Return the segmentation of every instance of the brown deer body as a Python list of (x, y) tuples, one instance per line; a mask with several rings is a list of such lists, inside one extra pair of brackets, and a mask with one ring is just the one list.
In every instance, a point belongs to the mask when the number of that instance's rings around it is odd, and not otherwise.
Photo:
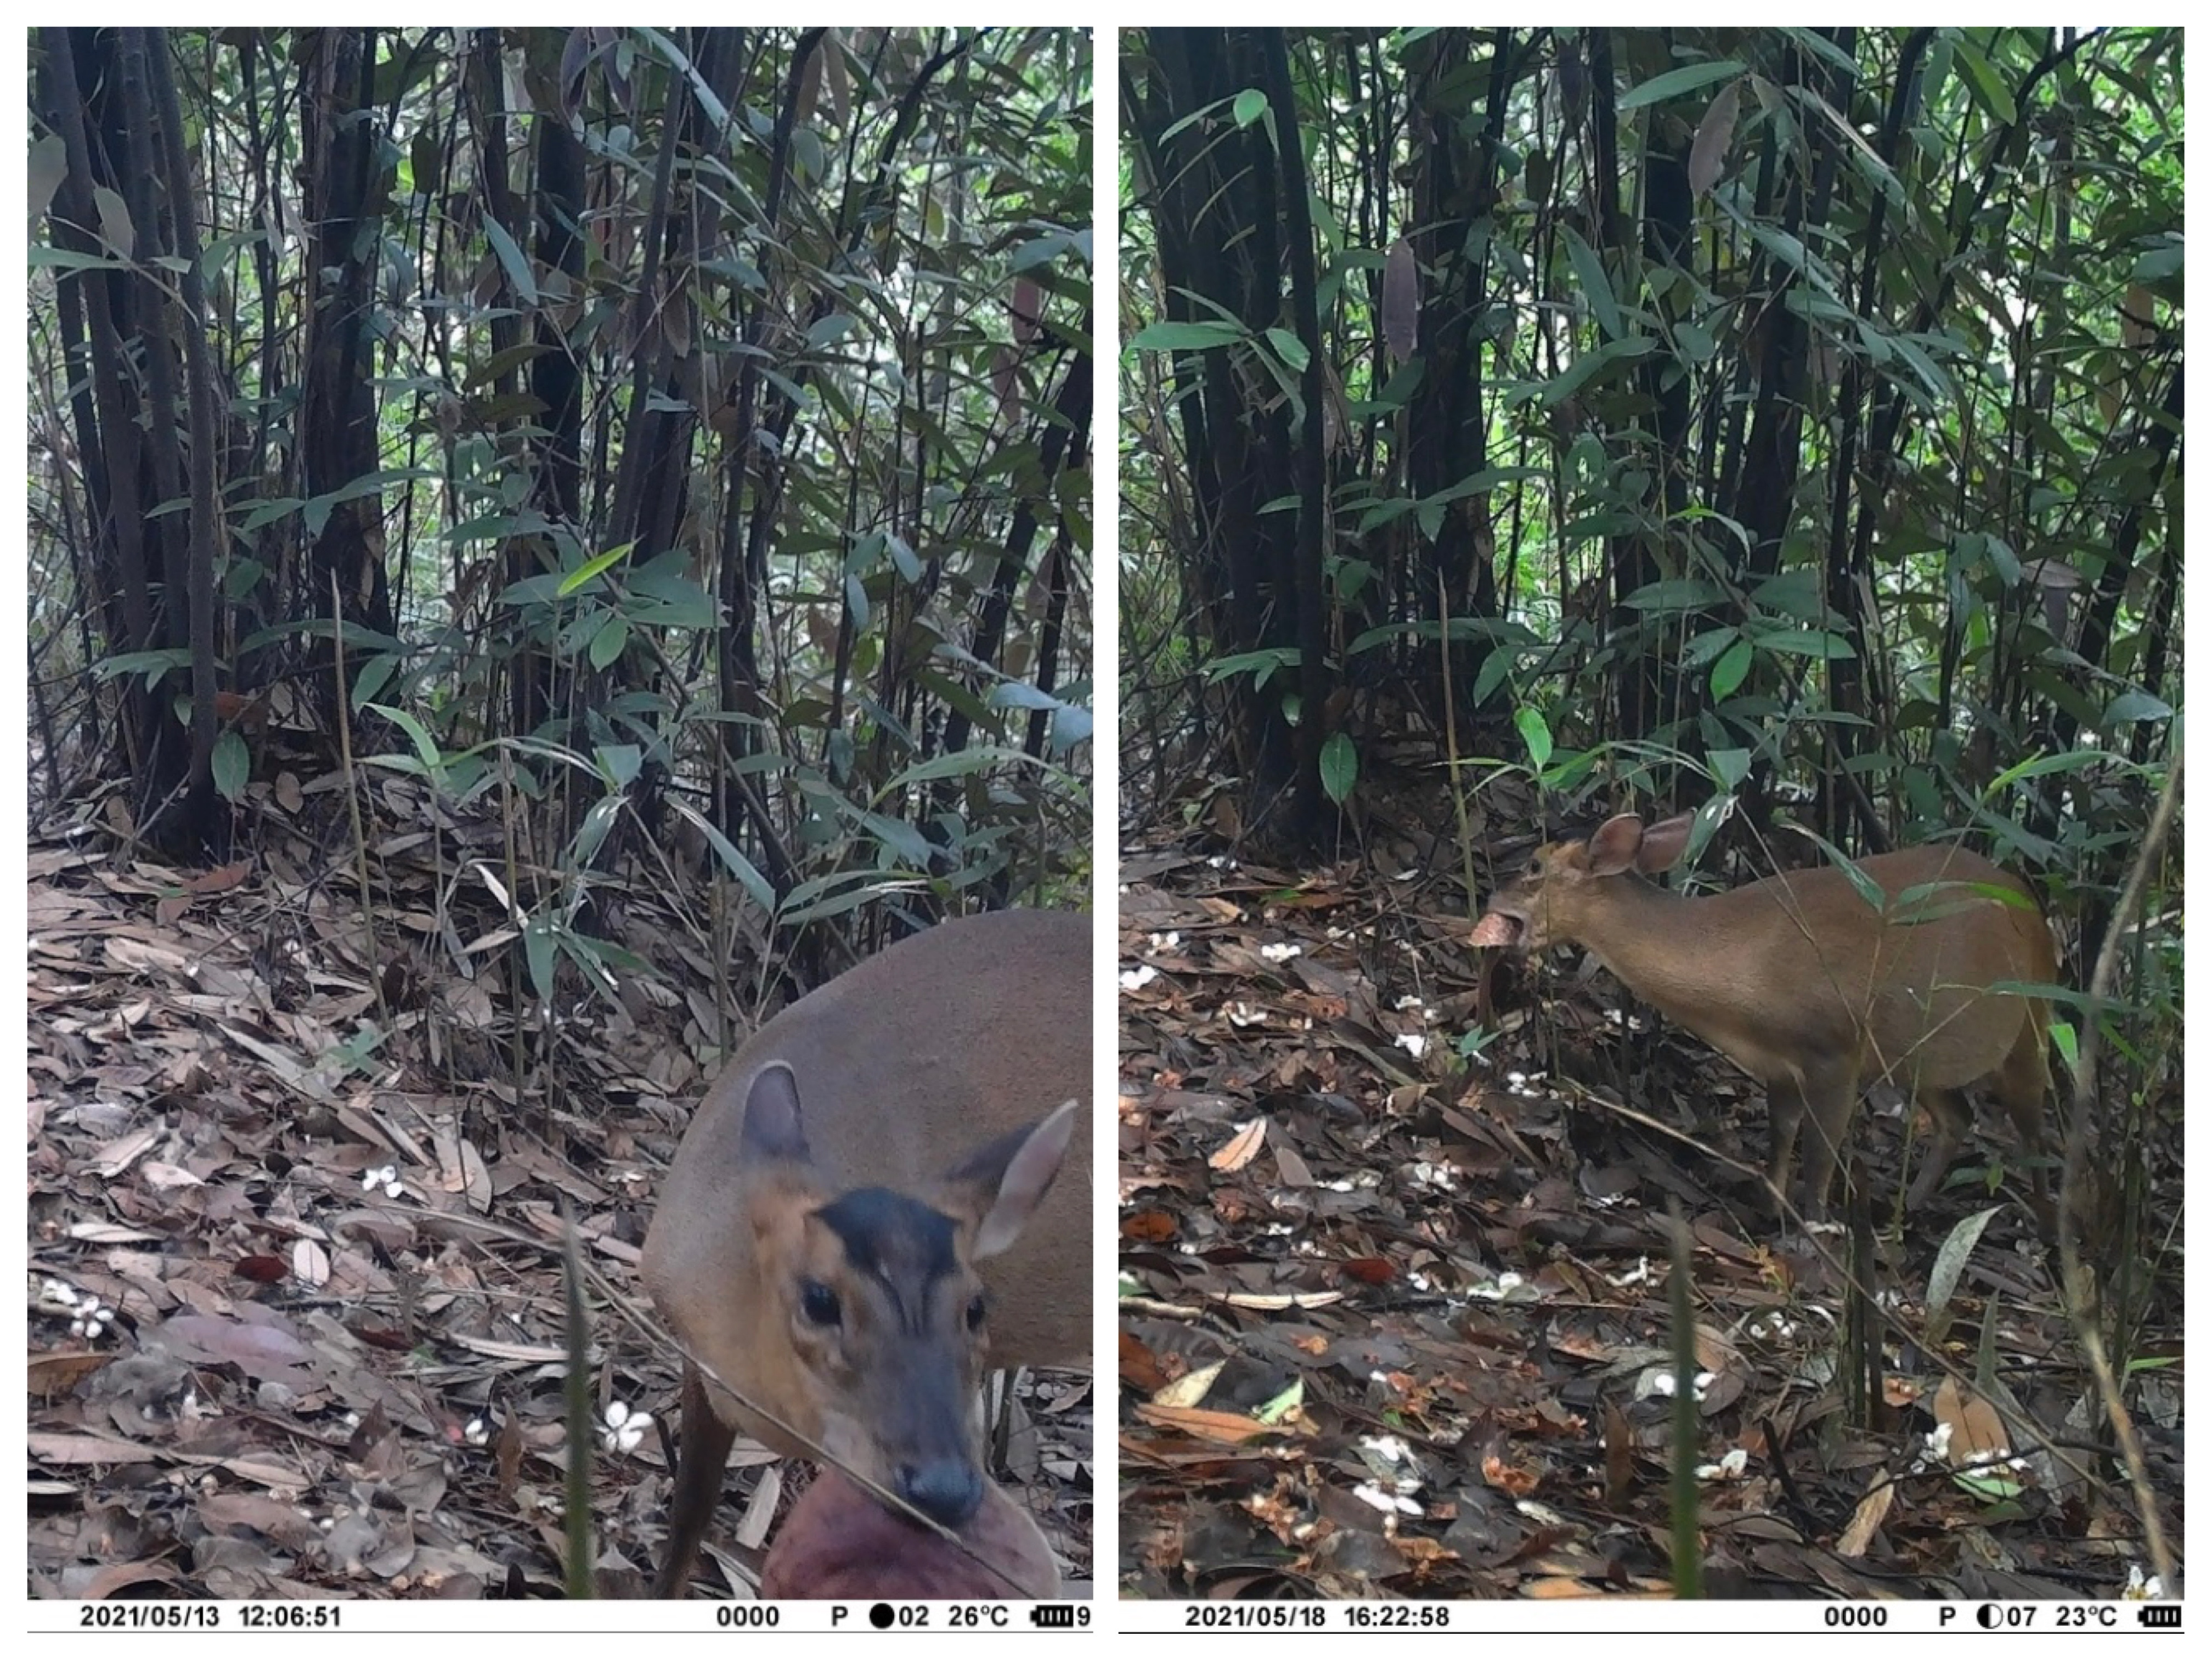
[(716, 1503), (730, 1447), (740, 1430), (787, 1455), (811, 1455), (813, 1444), (955, 1531), (970, 1523), (991, 1492), (981, 1466), (978, 1385), (985, 1368), (1090, 1362), (1091, 923), (1073, 913), (1009, 911), (949, 922), (895, 945), (792, 1005), (759, 1028), (708, 1092), (670, 1170), (641, 1255), (641, 1277), (686, 1352), (681, 1453), (659, 1595), (679, 1595)]
[(1966, 1090), (1985, 1082), (2005, 1107), (2030, 1158), (2040, 1152), (2048, 1082), (2046, 1002), (1988, 988), (1999, 982), (2053, 984), (2057, 967), (2049, 930), (2023, 883), (1983, 857), (1957, 846), (1925, 845), (1866, 859), (1856, 866), (1880, 899), (1832, 865), (1788, 872), (1711, 896), (1683, 897), (1641, 879), (1673, 866), (1686, 849), (1692, 819), (1685, 816), (1650, 826), (1623, 814), (1589, 837), (1538, 848), (1529, 872), (1492, 899), (1471, 942), (1533, 951), (1569, 942), (1586, 948), (1631, 991), (1728, 1056), (1768, 1088), (1774, 1187), (1784, 1192), (1801, 1123), (1814, 1124), (1802, 1170), (1805, 1213), (1821, 1215), (1861, 1089), (1886, 1079), (1917, 1098), (1930, 1115), (1934, 1136), (1907, 1202), (1917, 1207), (1942, 1180), (1972, 1120)]

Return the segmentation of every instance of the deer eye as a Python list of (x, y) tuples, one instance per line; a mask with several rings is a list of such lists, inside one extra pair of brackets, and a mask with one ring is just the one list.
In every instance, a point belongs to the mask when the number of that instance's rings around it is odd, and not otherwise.
[(807, 1280), (801, 1285), (800, 1310), (811, 1323), (822, 1327), (832, 1327), (841, 1323), (842, 1311), (838, 1298), (830, 1288), (818, 1281)]
[(965, 1311), (965, 1319), (968, 1328), (971, 1333), (981, 1330), (985, 1322), (986, 1313), (986, 1297), (979, 1291), (970, 1300)]

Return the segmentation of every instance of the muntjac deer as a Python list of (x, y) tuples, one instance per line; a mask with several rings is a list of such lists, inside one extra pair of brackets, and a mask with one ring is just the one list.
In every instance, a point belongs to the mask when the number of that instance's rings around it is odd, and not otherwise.
[(988, 1484), (982, 1503), (957, 1532), (973, 1558), (902, 1516), (895, 1514), (836, 1470), (824, 1469), (784, 1520), (762, 1571), (759, 1594), (765, 1599), (915, 1599), (954, 1600), (1054, 1599), (1060, 1594), (1060, 1578), (1049, 1549), (1030, 1516), (998, 1486)]
[[(1856, 867), (1883, 896), (1876, 905), (1844, 871), (1827, 866), (1785, 873), (1708, 897), (1683, 897), (1639, 879), (1669, 869), (1685, 853), (1692, 820), (1686, 814), (1651, 826), (1622, 814), (1588, 837), (1539, 848), (1526, 875), (1492, 898), (1470, 942), (1532, 951), (1570, 942), (1589, 949), (1627, 988), (1729, 1057), (1768, 1087), (1773, 1184), (1783, 1192), (1801, 1122), (1809, 1113), (1814, 1129), (1803, 1168), (1805, 1214), (1821, 1215), (1861, 1087), (1887, 1079), (1917, 1097), (1933, 1122), (1932, 1141), (1907, 1201), (1917, 1208), (1941, 1182), (1972, 1120), (1965, 1090), (1986, 1081), (2007, 1109), (2031, 1158), (2040, 1152), (2048, 1075), (2045, 1002), (1988, 988), (1999, 981), (2054, 984), (2057, 972), (2051, 933), (2024, 884), (1981, 856), (1955, 846), (1927, 845), (1865, 859)], [(2035, 1173), (2039, 1213), (2050, 1222), (2040, 1168)]]
[(787, 1456), (812, 1455), (809, 1441), (945, 1526), (963, 1530), (994, 1492), (981, 1468), (979, 1383), (986, 1367), (1090, 1363), (1091, 924), (1073, 913), (1009, 911), (948, 922), (895, 945), (784, 1009), (742, 1046), (702, 1102), (670, 1170), (641, 1254), (641, 1279), (686, 1352), (681, 1449), (659, 1595), (679, 1595), (719, 1496), (726, 1455), (740, 1429)]

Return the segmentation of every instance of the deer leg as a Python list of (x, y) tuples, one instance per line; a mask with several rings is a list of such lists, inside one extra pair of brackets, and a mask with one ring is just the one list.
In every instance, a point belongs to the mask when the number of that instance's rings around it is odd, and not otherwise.
[(2045, 1126), (2051, 1085), (2045, 1035), (2034, 1020), (2024, 1022), (2021, 1034), (1993, 1080), (1992, 1090), (2011, 1119), (2024, 1157), (2030, 1161), (2035, 1206), (2046, 1231), (2056, 1237), (2057, 1217), (2045, 1165)]
[(1769, 1083), (1771, 1157), (1768, 1173), (1778, 1218), (1784, 1211), (1788, 1193), (1792, 1156), (1805, 1113), (1806, 1101), (1802, 1088), (1795, 1079), (1779, 1078)]
[(704, 1380), (689, 1364), (684, 1368), (681, 1410), (681, 1437), (670, 1514), (670, 1532), (661, 1570), (656, 1579), (654, 1595), (660, 1599), (678, 1599), (688, 1583), (690, 1571), (720, 1499), (723, 1475), (737, 1431), (714, 1412)]
[(1972, 1126), (1971, 1105), (1963, 1090), (1929, 1088), (1920, 1091), (1917, 1099), (1930, 1117), (1931, 1133), (1918, 1175), (1911, 1185), (1906, 1202), (1909, 1209), (1917, 1210), (1924, 1204), (1948, 1173), (1957, 1155), (1958, 1149)]
[(1813, 1125), (1804, 1152), (1802, 1211), (1808, 1219), (1826, 1217), (1828, 1198), (1856, 1103), (1856, 1078), (1841, 1072), (1826, 1072), (1807, 1077), (1802, 1090), (1806, 1112)]

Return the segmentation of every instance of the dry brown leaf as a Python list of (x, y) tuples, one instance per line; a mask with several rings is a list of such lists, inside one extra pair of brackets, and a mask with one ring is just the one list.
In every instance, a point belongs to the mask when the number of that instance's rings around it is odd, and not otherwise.
[(29, 1356), (27, 1388), (29, 1394), (48, 1401), (66, 1397), (88, 1376), (112, 1363), (112, 1354), (79, 1352), (55, 1352)]
[(1148, 1401), (1139, 1401), (1134, 1409), (1139, 1419), (1164, 1428), (1174, 1429), (1199, 1439), (1235, 1445), (1265, 1436), (1279, 1436), (1298, 1432), (1291, 1425), (1267, 1425), (1237, 1413), (1156, 1405)]
[(1245, 1168), (1258, 1153), (1266, 1140), (1267, 1120), (1258, 1117), (1243, 1127), (1224, 1146), (1208, 1158), (1209, 1167), (1219, 1172), (1232, 1172)]
[(1222, 1372), (1226, 1362), (1218, 1361), (1194, 1370), (1180, 1377), (1168, 1382), (1155, 1394), (1152, 1403), (1163, 1407), (1182, 1408), (1196, 1407), (1203, 1400)]
[(2011, 1445), (2002, 1416), (1987, 1399), (1948, 1376), (1937, 1389), (1931, 1407), (1937, 1422), (1949, 1426), (1951, 1431), (1948, 1455), (1954, 1466), (1978, 1462), (2008, 1451)]
[(1856, 1504), (1850, 1519), (1838, 1538), (1836, 1548), (1838, 1554), (1855, 1559), (1865, 1555), (1894, 1505), (1899, 1485), (1887, 1469), (1875, 1470), (1870, 1487)]

